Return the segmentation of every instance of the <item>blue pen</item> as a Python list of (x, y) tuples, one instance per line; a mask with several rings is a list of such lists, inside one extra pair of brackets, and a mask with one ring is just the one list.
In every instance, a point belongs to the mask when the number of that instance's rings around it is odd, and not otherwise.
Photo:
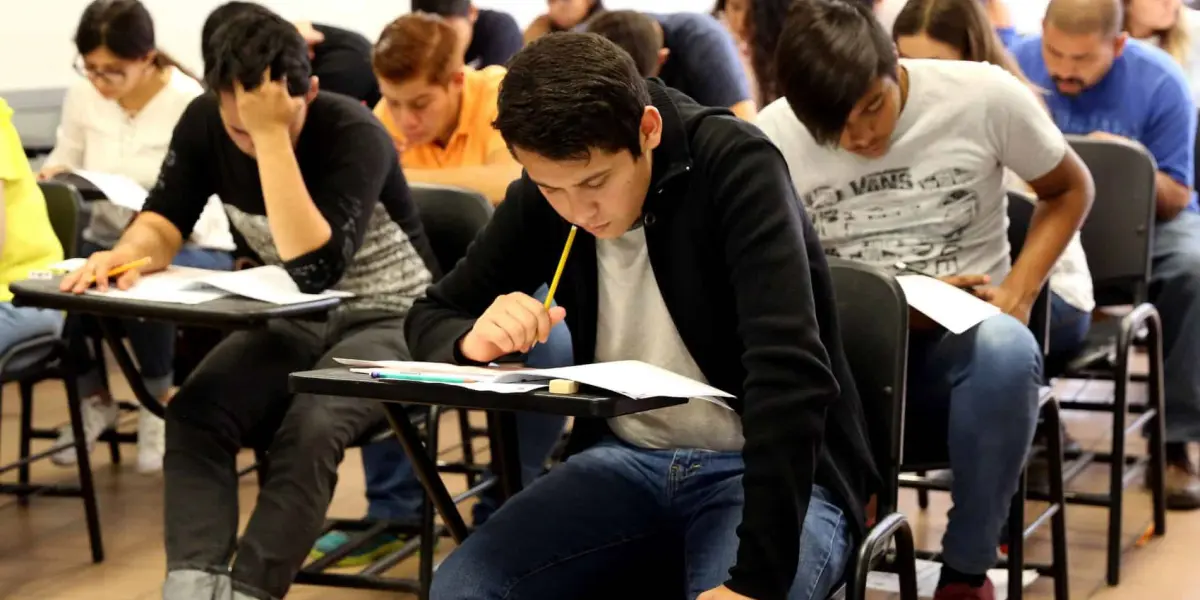
[(369, 374), (372, 378), (384, 380), (405, 381), (437, 383), (463, 384), (468, 383), (477, 383), (478, 380), (459, 377), (409, 373), (395, 373), (380, 371), (373, 371)]

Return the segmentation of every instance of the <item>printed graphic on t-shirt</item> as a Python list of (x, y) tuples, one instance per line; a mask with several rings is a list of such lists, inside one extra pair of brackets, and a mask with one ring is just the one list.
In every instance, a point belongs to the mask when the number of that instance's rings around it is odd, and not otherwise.
[(837, 186), (821, 186), (803, 193), (802, 198), (829, 255), (876, 265), (889, 265), (899, 260), (939, 275), (960, 273), (959, 254), (963, 247), (963, 235), (979, 214), (979, 195), (970, 185), (977, 177), (972, 171), (957, 167), (950, 167), (915, 176), (909, 166), (871, 173)]

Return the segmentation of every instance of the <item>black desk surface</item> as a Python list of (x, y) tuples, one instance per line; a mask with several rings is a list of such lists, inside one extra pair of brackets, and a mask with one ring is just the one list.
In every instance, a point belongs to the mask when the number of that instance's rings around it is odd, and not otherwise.
[(10, 289), (14, 296), (13, 303), (19, 306), (29, 306), (91, 314), (102, 316), (166, 321), (178, 324), (220, 328), (255, 328), (272, 319), (320, 316), (339, 304), (340, 298), (328, 298), (302, 304), (278, 305), (250, 299), (232, 296), (192, 305), (112, 298), (93, 295), (79, 295), (58, 291), (59, 277), (49, 279), (31, 279), (10, 284)]
[(634, 399), (622, 396), (582, 393), (569, 395), (555, 394), (542, 390), (521, 394), (505, 394), (475, 391), (451, 385), (398, 381), (381, 381), (366, 374), (354, 373), (345, 368), (332, 368), (294, 373), (289, 376), (289, 388), (294, 393), (309, 393), (345, 397), (484, 410), (503, 410), (528, 411), (566, 416), (607, 418), (686, 403), (684, 398), (658, 398)]

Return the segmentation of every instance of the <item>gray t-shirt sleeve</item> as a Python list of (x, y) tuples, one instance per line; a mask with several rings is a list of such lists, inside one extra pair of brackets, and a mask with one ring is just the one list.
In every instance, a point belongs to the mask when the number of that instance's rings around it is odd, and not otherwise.
[(729, 107), (752, 98), (748, 80), (742, 66), (735, 43), (729, 33), (711, 16), (704, 14), (679, 13), (662, 19), (664, 29), (669, 29), (668, 38), (670, 53), (668, 60), (680, 60), (690, 87), (689, 93), (701, 105), (716, 107)]
[(988, 79), (986, 92), (980, 96), (986, 104), (987, 128), (1002, 163), (1024, 181), (1029, 182), (1046, 175), (1061, 162), (1066, 152), (1067, 144), (1063, 135), (1054, 122), (1045, 106), (1035, 95), (1035, 91), (1000, 67), (992, 67), (993, 76)]

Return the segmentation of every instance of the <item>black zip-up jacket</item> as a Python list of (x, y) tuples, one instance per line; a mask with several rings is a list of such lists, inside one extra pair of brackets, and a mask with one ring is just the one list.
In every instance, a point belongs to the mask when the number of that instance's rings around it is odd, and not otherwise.
[[(651, 79), (651, 96), (663, 119), (662, 142), (653, 152), (652, 177), (643, 216), (651, 264), (664, 300), (683, 342), (711, 385), (737, 396), (732, 405), (741, 416), (744, 430), (744, 504), (737, 561), (727, 586), (755, 600), (784, 599), (797, 571), (800, 532), (814, 482), (834, 492), (860, 540), (864, 525), (864, 506), (878, 479), (867, 442), (864, 415), (839, 338), (831, 279), (816, 233), (797, 199), (783, 156), (759, 130), (722, 109), (708, 109)], [(553, 209), (526, 175), (512, 184), (489, 225), (472, 244), (465, 259), (411, 308), (406, 324), (407, 341), (416, 360), (464, 362), (457, 344), (498, 295), (518, 291), (531, 294), (553, 274), (570, 226)], [(577, 364), (593, 363), (596, 339), (598, 278), (595, 239), (580, 230), (567, 262), (555, 300), (565, 308)], [(596, 442), (608, 430), (605, 421), (576, 420), (570, 447), (576, 451)]]

